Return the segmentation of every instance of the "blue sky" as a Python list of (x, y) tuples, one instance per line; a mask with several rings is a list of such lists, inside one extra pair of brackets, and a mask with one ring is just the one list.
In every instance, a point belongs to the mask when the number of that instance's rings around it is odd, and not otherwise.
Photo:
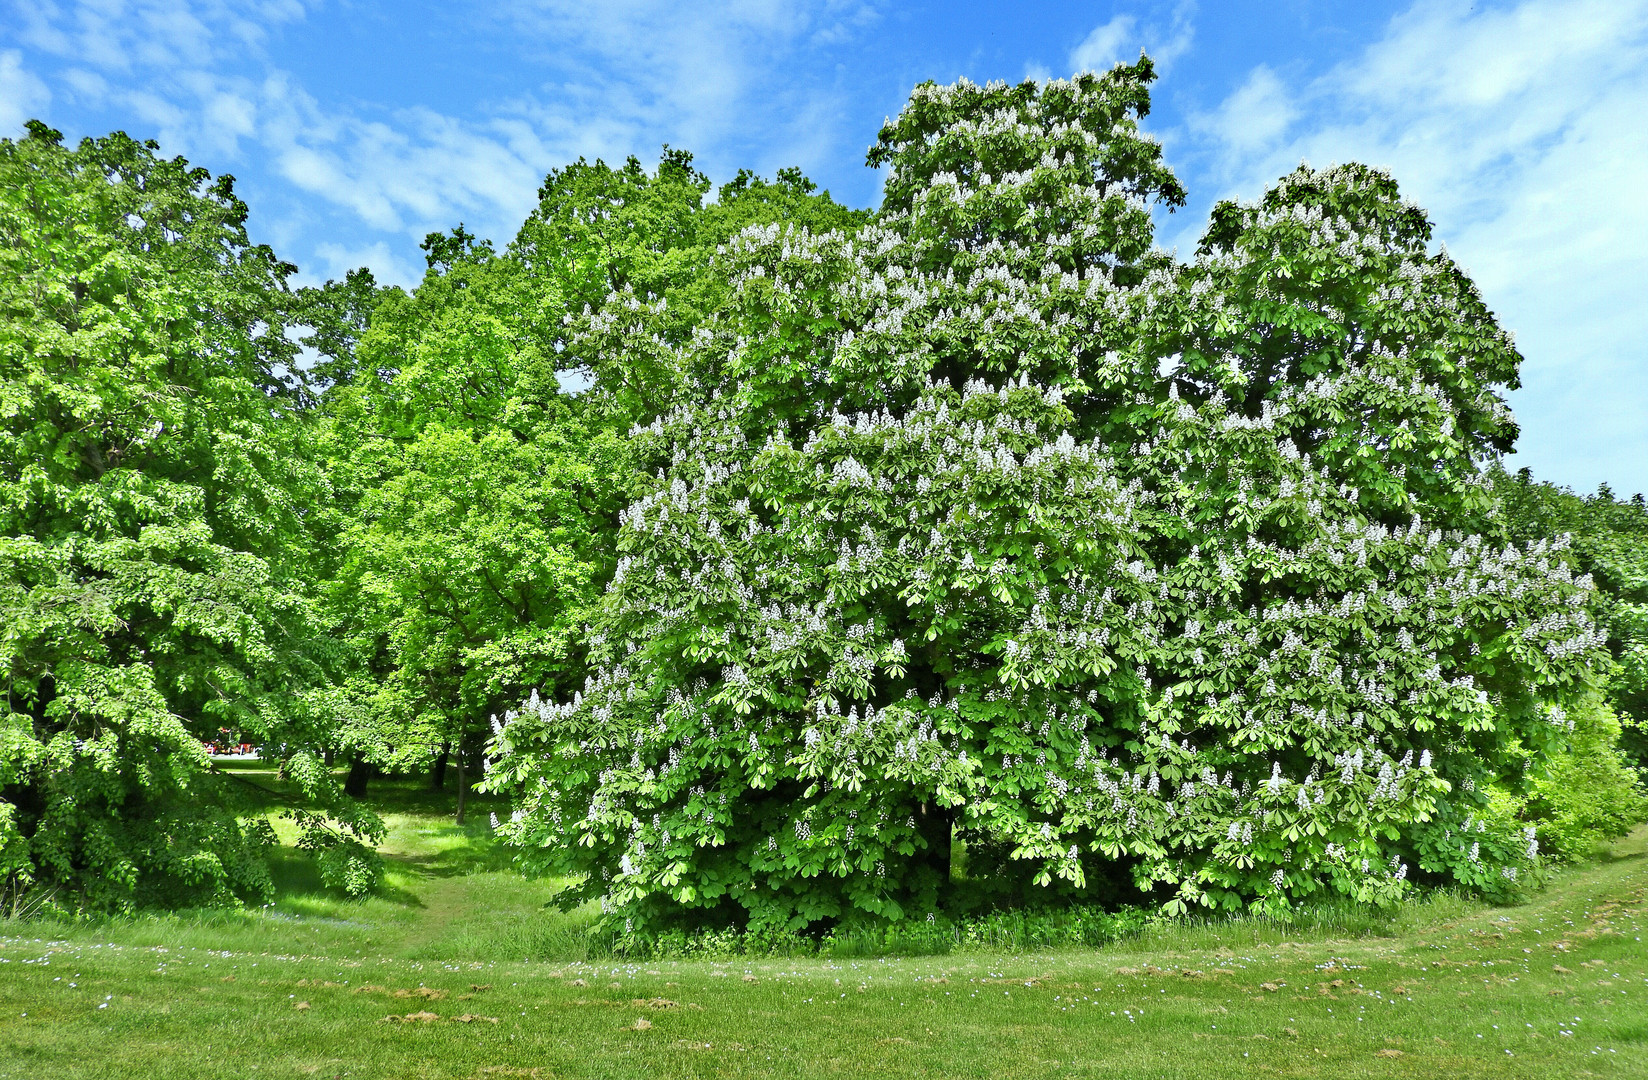
[(1361, 160), (1386, 166), (1436, 220), (1439, 238), (1471, 272), (1524, 351), (1523, 388), (1509, 395), (1524, 432), (1512, 464), (1584, 491), (1606, 480), (1621, 494), (1648, 490), (1648, 0), (1321, 2), (888, 3), (859, 0), (609, 0), (599, 3), (503, 0), (482, 4), (365, 0), (0, 0), (0, 135), (36, 115), (74, 137), (122, 129), (240, 180), (255, 234), (317, 281), (364, 263), (385, 280), (409, 284), (421, 270), (420, 238), (458, 222), (505, 242), (525, 213), (544, 172), (579, 156), (655, 160), (662, 143), (690, 149), (713, 179), (797, 164), (846, 203), (874, 205), (880, 178), (861, 163), (881, 119), (897, 111), (915, 82), (1061, 75), (1150, 51), (1161, 67), (1150, 127), (1191, 192), (1191, 206), (1160, 221), (1160, 243), (1190, 250), (1216, 197), (1252, 197), (1299, 162)]

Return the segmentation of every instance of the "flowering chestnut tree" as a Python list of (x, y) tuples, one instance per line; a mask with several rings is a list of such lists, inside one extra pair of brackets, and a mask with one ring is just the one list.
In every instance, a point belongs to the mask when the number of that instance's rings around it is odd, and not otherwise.
[(1604, 637), (1587, 613), (1591, 580), (1575, 576), (1562, 539), (1512, 546), (1485, 468), (1513, 443), (1516, 428), (1496, 388), (1516, 385), (1518, 353), (1447, 252), (1429, 255), (1430, 225), (1384, 172), (1356, 165), (1288, 175), (1254, 205), (1221, 204), (1192, 264), (1159, 270), (1129, 298), (1140, 334), (1129, 350), (1134, 386), (1160, 376), (1110, 419), (1135, 445), (1121, 460), (1151, 495), (1140, 520), (1156, 569), (1161, 650), (1138, 672), (1147, 690), (1140, 732), (1165, 750), (1175, 741), (1237, 804), (1176, 827), (1138, 872), (1178, 887), (1180, 900), (1269, 903), (1324, 887), (1365, 900), (1391, 899), (1413, 873), (1495, 893), (1537, 861), (1533, 832), (1512, 820), (1526, 769), (1572, 730), (1562, 708), (1589, 679)]
[(590, 634), (595, 673), (572, 700), (532, 699), (497, 726), (488, 784), (518, 800), (505, 834), (547, 870), (574, 877), (566, 903), (595, 898), (632, 928), (680, 919), (800, 928), (861, 913), (893, 920), (955, 904), (954, 839), (966, 840), (969, 876), (1019, 892), (1145, 890), (1166, 906), (1282, 907), (1318, 889), (1375, 901), (1397, 897), (1420, 874), (1492, 890), (1514, 879), (1535, 857), (1502, 802), (1529, 756), (1561, 731), (1564, 688), (1585, 678), (1598, 637), (1559, 546), (1507, 547), (1480, 469), (1515, 433), (1495, 387), (1514, 381), (1517, 356), (1460, 270), (1427, 250), (1429, 227), (1383, 174), (1357, 167), (1290, 176), (1255, 206), (1221, 205), (1196, 261), (1184, 266), (1151, 248), (1150, 204), (1181, 205), (1183, 192), (1136, 121), (1148, 111), (1149, 60), (1068, 82), (919, 87), (869, 155), (889, 170), (883, 211), (855, 233), (752, 227), (723, 250), (728, 300), (682, 344), (654, 331), (664, 305), (626, 294), (585, 318), (580, 346), (646, 358), (685, 373), (683, 398), (632, 435), (654, 485), (622, 514), (619, 567)]

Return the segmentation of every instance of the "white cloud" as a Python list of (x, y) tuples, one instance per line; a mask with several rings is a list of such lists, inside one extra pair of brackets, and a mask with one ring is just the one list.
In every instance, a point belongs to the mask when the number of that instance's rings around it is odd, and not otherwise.
[(1132, 14), (1119, 14), (1093, 29), (1085, 39), (1070, 52), (1069, 61), (1071, 70), (1103, 72), (1118, 62), (1132, 63), (1142, 49), (1150, 55), (1159, 71), (1166, 71), (1193, 44), (1194, 28), (1191, 21), (1195, 4), (1187, 0), (1176, 5), (1165, 26), (1149, 20), (1142, 23)]
[[(756, 142), (755, 132), (806, 130), (804, 142), (839, 135), (845, 90), (799, 74), (805, 61), (815, 61), (820, 53), (847, 46), (880, 18), (874, 5), (843, 0), (734, 0), (713, 5), (682, 4), (676, 0), (619, 0), (594, 6), (569, 0), (517, 0), (503, 7), (529, 56), (546, 72), (546, 83), (521, 101), (524, 111), (555, 114), (556, 126), (598, 118), (612, 142), (595, 152), (665, 141), (696, 150), (712, 165), (731, 166), (717, 157), (735, 151), (740, 165), (749, 164), (750, 150), (767, 157), (774, 152), (767, 141)], [(794, 161), (773, 160), (752, 162), (764, 170)], [(569, 102), (590, 103), (587, 110), (568, 109)]]
[(424, 266), (414, 265), (404, 257), (404, 253), (392, 248), (383, 240), (364, 246), (352, 246), (329, 242), (321, 242), (314, 250), (322, 265), (300, 276), (303, 283), (318, 284), (328, 279), (342, 279), (350, 270), (363, 266), (370, 266), (378, 283), (382, 285), (397, 285), (409, 289), (423, 279)]
[(50, 100), (50, 92), (42, 81), (24, 68), (21, 54), (15, 50), (0, 51), (0, 137), (16, 137), (21, 135), (25, 121), (39, 116)]
[(783, 61), (800, 50), (835, 47), (875, 22), (876, 9), (860, 3), (746, 0), (709, 7), (656, 0), (626, 0), (595, 6), (546, 0), (524, 0), (500, 9), (523, 55), (545, 75), (544, 81), (507, 101), (493, 103), (485, 121), (465, 122), (424, 109), (401, 110), (372, 117), (328, 111), (290, 84), (274, 96), (284, 102), (265, 123), (264, 143), (277, 154), (282, 173), (306, 190), (350, 209), (375, 228), (421, 235), (464, 219), (479, 234), (506, 241), (534, 201), (538, 184), (549, 169), (580, 157), (619, 159), (633, 152), (648, 160), (666, 142), (698, 151), (700, 163), (728, 174), (734, 162), (764, 169), (822, 162), (837, 142), (844, 114), (840, 91), (796, 78)]
[(1110, 21), (1095, 28), (1070, 54), (1070, 63), (1075, 71), (1104, 71), (1119, 61), (1133, 59), (1123, 54), (1131, 51), (1135, 56), (1138, 39), (1135, 34), (1136, 19), (1126, 14), (1113, 17)]
[(1390, 168), (1406, 194), (1428, 208), (1452, 254), (1468, 267), (1503, 324), (1517, 331), (1524, 356), (1523, 388), (1510, 396), (1524, 430), (1516, 460), (1542, 476), (1587, 489), (1606, 479), (1624, 491), (1648, 490), (1648, 310), (1642, 302), (1648, 274), (1648, 109), (1648, 0), (1527, 0), (1514, 6), (1479, 11), (1463, 3), (1423, 1), (1391, 22), (1383, 36), (1361, 55), (1307, 84), (1288, 87), (1269, 69), (1258, 68), (1219, 108), (1189, 122), (1185, 148), (1219, 178), (1223, 193), (1251, 197), (1303, 158), (1319, 164), (1356, 159)]
[[(738, 0), (709, 7), (666, 0), (614, 0), (598, 5), (558, 0), (509, 0), (485, 15), (508, 35), (518, 63), (541, 78), (508, 100), (476, 103), (478, 116), (462, 119), (425, 108), (379, 108), (368, 102), (319, 101), (264, 54), (269, 31), (306, 18), (306, 4), (288, 0), (84, 0), (15, 4), (24, 41), (67, 62), (56, 76), (69, 98), (86, 105), (112, 106), (159, 138), (166, 151), (225, 165), (248, 157), (308, 198), (258, 201), (265, 228), (290, 242), (338, 210), (372, 231), (413, 239), (463, 221), (476, 233), (506, 242), (531, 206), (546, 171), (581, 156), (620, 159), (633, 152), (650, 159), (664, 142), (700, 151), (700, 163), (730, 174), (733, 163), (761, 168), (815, 164), (829, 157), (844, 122), (843, 89), (797, 78), (789, 60), (847, 44), (879, 18), (875, 7), (852, 0)], [(313, 248), (321, 264), (348, 249), (380, 259), (387, 248), (356, 243)], [(374, 261), (383, 276), (404, 280), (408, 267)]]
[[(424, 109), (374, 110), (369, 103), (341, 107), (319, 102), (262, 54), (268, 30), (304, 17), (304, 5), (289, 0), (260, 3), (217, 0), (84, 0), (73, 4), (17, 4), (21, 37), (40, 52), (69, 61), (56, 77), (68, 99), (90, 106), (118, 105), (122, 126), (159, 139), (164, 151), (225, 167), (253, 156), (269, 177), (293, 184), (301, 198), (259, 200), (263, 228), (289, 243), (329, 216), (325, 203), (374, 231), (392, 233), (402, 242), (465, 220), (475, 232), (508, 238), (530, 205), (544, 170), (563, 159), (563, 146), (547, 146), (522, 104), (505, 105), (495, 117), (468, 123)], [(14, 111), (44, 102), (45, 86), (22, 69), (18, 53), (0, 55), (0, 122)], [(387, 281), (416, 281), (417, 270), (390, 256), (386, 243), (353, 245)], [(344, 246), (330, 240), (301, 254), (332, 270)], [(579, 126), (567, 116), (566, 132)]]
[(59, 77), (72, 92), (70, 96), (85, 104), (94, 105), (100, 104), (107, 98), (109, 90), (107, 81), (96, 73), (80, 68), (70, 68), (60, 73)]
[(112, 72), (127, 72), (145, 68), (187, 70), (246, 53), (247, 48), (261, 45), (269, 27), (303, 19), (306, 6), (298, 0), (85, 0), (62, 3), (39, 0), (15, 4), (21, 40), (48, 53), (69, 58), (85, 66)]
[(1191, 124), (1195, 130), (1212, 140), (1226, 155), (1237, 157), (1272, 148), (1280, 137), (1298, 116), (1299, 109), (1294, 97), (1269, 67), (1262, 65), (1253, 70), (1246, 81), (1213, 112), (1194, 117)]

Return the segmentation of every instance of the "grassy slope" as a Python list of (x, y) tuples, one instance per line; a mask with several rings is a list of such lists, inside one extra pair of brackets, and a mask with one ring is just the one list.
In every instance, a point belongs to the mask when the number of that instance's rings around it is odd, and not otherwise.
[(323, 894), (310, 864), (292, 854), (280, 866), (281, 896), (270, 909), (75, 925), (0, 924), (0, 1078), (382, 1077), (387, 1078), (788, 1076), (1027, 1077), (1075, 1075), (1214, 1078), (1226, 1076), (1468, 1077), (1648, 1076), (1648, 954), (1640, 940), (1648, 907), (1648, 828), (1617, 846), (1611, 858), (1567, 875), (1527, 906), (1495, 910), (1448, 900), (1408, 908), (1376, 935), (1336, 936), (1332, 927), (1302, 934), (1255, 922), (1171, 928), (1103, 950), (963, 954), (915, 959), (625, 963), (579, 961), (582, 919), (543, 910), (550, 888), (513, 875), (487, 840), (486, 803), (464, 831), (437, 816), (450, 800), (380, 783), (390, 817), (392, 869), (383, 894), (360, 904)]

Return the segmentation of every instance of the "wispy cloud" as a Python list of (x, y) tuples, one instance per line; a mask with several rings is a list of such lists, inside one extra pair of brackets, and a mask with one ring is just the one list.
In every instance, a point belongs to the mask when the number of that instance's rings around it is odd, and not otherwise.
[[(846, 91), (808, 70), (833, 51), (846, 48), (880, 19), (874, 5), (842, 0), (738, 0), (712, 5), (683, 4), (672, 0), (622, 0), (595, 6), (563, 0), (518, 0), (500, 9), (546, 76), (544, 84), (522, 102), (529, 111), (557, 126), (576, 117), (596, 116), (608, 135), (628, 146), (667, 133), (678, 142), (713, 160), (737, 149), (740, 163), (770, 168), (776, 162), (747, 160), (750, 148), (762, 156), (785, 151), (793, 156), (776, 164), (807, 164), (794, 158), (834, 139), (848, 122)], [(587, 102), (596, 107), (576, 112), (565, 109), (566, 102)]]
[(405, 258), (405, 252), (381, 240), (363, 246), (354, 246), (330, 242), (322, 242), (316, 246), (316, 253), (322, 264), (317, 270), (320, 278), (342, 279), (350, 270), (364, 266), (372, 267), (376, 280), (381, 284), (397, 285), (407, 288), (413, 287), (422, 279), (425, 268), (422, 263), (413, 264)]
[[(511, 60), (532, 75), (512, 98), (477, 103), (477, 115), (458, 117), (430, 109), (319, 99), (266, 55), (270, 34), (306, 19), (310, 9), (296, 0), (79, 0), (15, 4), (22, 41), (65, 62), (57, 78), (66, 93), (87, 106), (113, 106), (160, 138), (167, 150), (229, 163), (252, 156), (299, 195), (258, 205), (260, 212), (288, 216), (268, 224), (277, 235), (297, 236), (296, 218), (315, 219), (317, 199), (371, 232), (414, 238), (463, 220), (480, 234), (506, 240), (532, 204), (545, 171), (579, 157), (653, 155), (665, 141), (696, 150), (711, 166), (810, 164), (832, 152), (847, 118), (841, 96), (815, 79), (798, 79), (788, 63), (800, 50), (825, 51), (845, 46), (878, 18), (873, 6), (839, 0), (741, 0), (710, 6), (651, 0), (614, 0), (598, 5), (547, 0), (509, 0), (485, 15), (511, 44)], [(0, 122), (45, 95), (45, 85), (22, 69), (20, 55), (0, 54)], [(373, 243), (332, 244), (312, 253), (329, 266), (340, 252), (357, 251), (377, 261), (387, 249)], [(384, 277), (404, 277), (405, 265), (373, 262)]]
[(1095, 28), (1070, 54), (1070, 65), (1077, 71), (1103, 71), (1120, 59), (1138, 40), (1136, 33), (1136, 20), (1132, 15), (1121, 14)]
[(44, 82), (24, 68), (22, 55), (16, 50), (0, 51), (0, 137), (15, 137), (21, 134), (25, 122), (39, 114), (50, 100), (50, 93)]
[(1176, 5), (1168, 17), (1140, 19), (1132, 14), (1123, 13), (1096, 27), (1069, 54), (1069, 64), (1073, 71), (1105, 71), (1117, 62), (1130, 62), (1136, 59), (1141, 49), (1149, 53), (1160, 71), (1166, 71), (1176, 60), (1190, 49), (1194, 39), (1193, 14), (1196, 6), (1187, 0)]
[[(125, 4), (83, 2), (20, 6), (24, 39), (38, 49), (74, 63), (61, 75), (66, 91), (87, 106), (119, 102), (120, 110), (160, 139), (166, 150), (231, 164), (250, 153), (304, 196), (321, 199), (373, 230), (415, 236), (466, 217), (481, 228), (506, 231), (525, 213), (551, 155), (521, 107), (478, 123), (466, 123), (423, 108), (377, 109), (369, 103), (324, 103), (311, 96), (291, 74), (271, 64), (263, 49), (270, 31), (305, 18), (305, 6), (295, 0), (231, 3), (220, 0), (146, 0)], [(405, 268), (385, 265), (392, 276)]]
[(1300, 105), (1297, 97), (1268, 66), (1262, 65), (1253, 69), (1243, 84), (1214, 110), (1191, 118), (1191, 128), (1215, 145), (1226, 168), (1239, 166), (1255, 152), (1273, 151), (1300, 113)]
[(1430, 210), (1442, 240), (1471, 271), (1504, 324), (1517, 331), (1524, 355), (1523, 388), (1511, 396), (1524, 431), (1518, 463), (1585, 487), (1607, 479), (1632, 491), (1648, 489), (1648, 429), (1639, 410), (1648, 396), (1648, 317), (1643, 284), (1648, 277), (1648, 88), (1648, 3), (1643, 0), (1533, 0), (1485, 11), (1467, 3), (1422, 1), (1393, 21), (1361, 55), (1316, 79), (1296, 85), (1260, 66), (1218, 107), (1194, 118), (1174, 140), (1174, 156), (1205, 168), (1222, 193), (1251, 198), (1303, 158), (1319, 165), (1354, 159), (1389, 167), (1409, 195)]
[(298, 0), (73, 0), (66, 3), (40, 0), (13, 5), (23, 42), (49, 53), (69, 58), (86, 67), (114, 72), (133, 72), (148, 68), (187, 70), (244, 55), (246, 50), (260, 48), (271, 28), (303, 19), (307, 6)]
[(255, 108), (260, 112), (259, 139), (278, 173), (301, 191), (349, 211), (374, 230), (418, 236), (464, 219), (490, 233), (509, 228), (526, 214), (551, 154), (540, 137), (519, 117), (501, 117), (475, 125), (424, 108), (385, 110), (380, 116), (327, 110), (284, 75), (272, 75), (258, 88)]

